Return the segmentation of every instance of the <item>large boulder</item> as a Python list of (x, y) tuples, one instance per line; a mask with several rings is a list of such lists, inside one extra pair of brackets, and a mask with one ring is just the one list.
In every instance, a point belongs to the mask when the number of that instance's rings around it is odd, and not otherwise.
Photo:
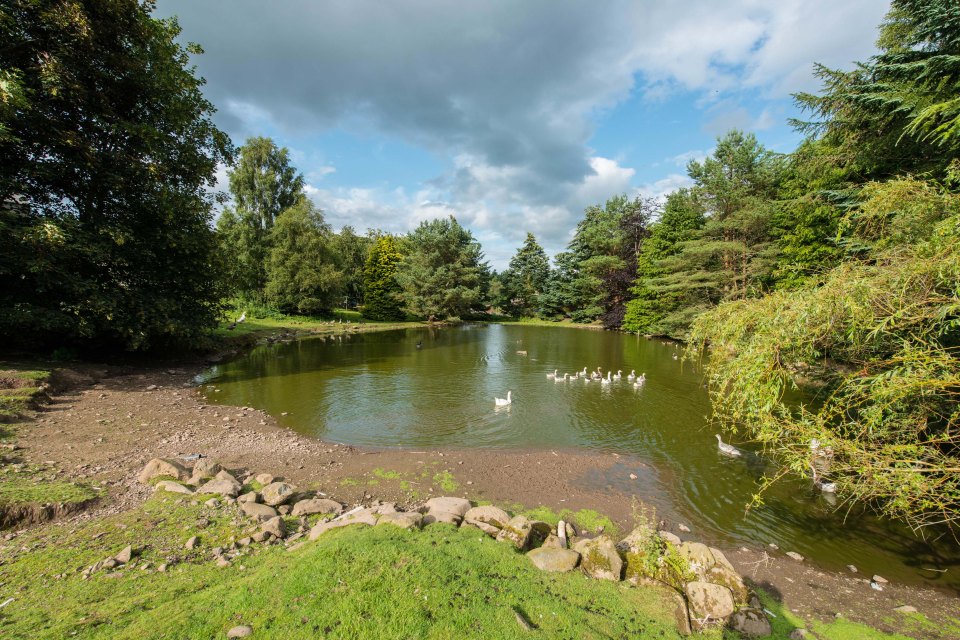
[(526, 550), (529, 544), (532, 531), (532, 524), (530, 520), (520, 514), (510, 519), (499, 532), (496, 538), (498, 542), (509, 542), (517, 549), (521, 551)]
[(176, 461), (168, 459), (156, 458), (148, 462), (138, 476), (140, 482), (145, 484), (156, 477), (172, 478), (176, 480), (185, 481), (189, 479), (190, 475), (186, 468)]
[(687, 560), (691, 570), (697, 575), (698, 580), (717, 584), (727, 588), (733, 595), (735, 604), (742, 606), (747, 604), (749, 599), (749, 592), (741, 577), (721, 551), (696, 542), (684, 542), (677, 548), (680, 555)]
[(163, 480), (157, 482), (154, 486), (154, 491), (164, 491), (188, 495), (191, 495), (195, 492), (190, 488), (180, 483), (168, 480)]
[(489, 525), (498, 529), (502, 529), (511, 518), (503, 509), (490, 505), (485, 505), (471, 508), (464, 513), (463, 520), (464, 524), (472, 524), (481, 523)]
[(574, 550), (546, 547), (540, 547), (529, 552), (527, 555), (536, 567), (544, 571), (551, 572), (563, 572), (572, 571), (577, 565), (580, 560), (580, 554)]
[(202, 480), (212, 478), (223, 469), (221, 465), (215, 461), (209, 458), (198, 458), (193, 467), (190, 483), (195, 485), (200, 483)]
[(406, 529), (418, 529), (422, 527), (423, 518), (423, 514), (416, 512), (393, 512), (380, 515), (375, 526), (389, 524)]
[(274, 508), (267, 505), (261, 504), (254, 502), (248, 501), (240, 503), (241, 510), (249, 517), (259, 521), (266, 521), (278, 516), (277, 512)]
[(585, 573), (593, 578), (616, 581), (621, 579), (623, 567), (623, 562), (613, 541), (607, 535), (601, 535), (596, 538), (580, 540), (574, 545), (574, 550), (580, 553), (581, 557), (580, 566)]
[(646, 581), (655, 579), (660, 566), (659, 560), (665, 549), (665, 543), (651, 526), (642, 525), (635, 528), (620, 542), (616, 545), (625, 560), (625, 579), (634, 584), (638, 584)]
[(429, 499), (422, 509), (424, 512), (424, 524), (431, 524), (437, 522), (443, 522), (455, 524), (460, 524), (464, 516), (471, 507), (470, 503), (467, 499), (452, 497), (440, 497)]
[(343, 508), (341, 504), (333, 500), (321, 498), (315, 498), (297, 501), (292, 508), (291, 515), (297, 517), (318, 514), (325, 514), (338, 515), (343, 512)]
[(268, 520), (261, 525), (261, 531), (271, 534), (277, 539), (281, 539), (285, 536), (286, 532), (285, 524), (283, 520), (279, 515)]
[(264, 503), (271, 506), (277, 506), (283, 504), (292, 498), (295, 492), (295, 488), (287, 483), (281, 482), (272, 482), (261, 489), (260, 494)]
[(217, 494), (233, 498), (237, 497), (242, 488), (241, 484), (232, 475), (225, 471), (219, 471), (214, 479), (204, 484), (197, 489), (197, 493), (208, 493)]
[(685, 591), (692, 618), (705, 625), (711, 621), (719, 621), (724, 620), (734, 612), (735, 606), (733, 594), (728, 588), (708, 582), (696, 581), (685, 584)]
[(731, 616), (728, 622), (728, 626), (746, 636), (753, 637), (765, 637), (772, 634), (772, 629), (771, 624), (762, 610), (748, 608), (744, 608), (737, 611)]
[(369, 509), (363, 509), (363, 510), (344, 516), (332, 521), (319, 523), (312, 528), (309, 534), (309, 539), (314, 540), (329, 530), (341, 527), (353, 525), (363, 525), (372, 526), (376, 524), (380, 515)]

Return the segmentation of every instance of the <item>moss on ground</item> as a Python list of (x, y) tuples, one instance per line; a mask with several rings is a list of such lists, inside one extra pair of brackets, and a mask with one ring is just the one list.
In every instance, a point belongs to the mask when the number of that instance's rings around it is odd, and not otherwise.
[(0, 506), (12, 505), (35, 504), (41, 505), (52, 504), (78, 503), (93, 499), (100, 495), (99, 491), (88, 485), (59, 480), (57, 470), (45, 465), (12, 464), (0, 466)]
[(6, 363), (0, 371), (0, 420), (13, 421), (31, 408), (41, 390), (41, 385), (49, 379), (51, 373), (49, 369), (26, 365), (21, 365)]
[(559, 520), (571, 523), (580, 530), (588, 530), (595, 533), (602, 526), (604, 532), (614, 538), (618, 537), (621, 533), (620, 527), (610, 518), (594, 510), (588, 509), (583, 509), (575, 511), (566, 508), (557, 513), (548, 507), (542, 506), (531, 508), (527, 508), (522, 505), (516, 504), (507, 506), (507, 510), (524, 515), (532, 520), (540, 520), (556, 527)]
[[(514, 638), (526, 634), (516, 620), (517, 612), (532, 623), (539, 636), (589, 638), (628, 637), (676, 638), (669, 602), (660, 591), (594, 581), (576, 573), (558, 575), (540, 572), (522, 555), (474, 530), (435, 525), (417, 533), (393, 527), (349, 527), (329, 533), (292, 551), (274, 545), (234, 560), (230, 567), (218, 568), (211, 559), (210, 547), (227, 543), (232, 535), (239, 537), (245, 522), (237, 519), (235, 507), (210, 508), (192, 499), (159, 493), (138, 510), (79, 525), (49, 525), (0, 545), (0, 600), (16, 599), (0, 611), (0, 636), (12, 638), (192, 638), (221, 637), (236, 624), (251, 624), (257, 638), (371, 637), (466, 638)], [(140, 550), (135, 567), (82, 579), (83, 569), (116, 553), (130, 543)], [(201, 537), (198, 549), (186, 552), (183, 544), (192, 534)], [(177, 560), (165, 574), (152, 571), (153, 566)]]

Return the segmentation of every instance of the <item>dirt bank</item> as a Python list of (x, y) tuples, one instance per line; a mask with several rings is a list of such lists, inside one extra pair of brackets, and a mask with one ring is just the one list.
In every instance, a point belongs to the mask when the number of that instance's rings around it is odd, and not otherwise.
[[(379, 499), (411, 504), (433, 495), (451, 494), (509, 505), (546, 506), (555, 511), (591, 509), (608, 515), (624, 528), (629, 528), (633, 506), (630, 496), (582, 481), (586, 476), (625, 465), (626, 457), (561, 451), (409, 450), (368, 450), (305, 438), (278, 426), (271, 417), (257, 410), (209, 405), (194, 386), (193, 379), (203, 366), (193, 363), (176, 367), (84, 366), (58, 379), (67, 381), (34, 418), (18, 426), (18, 442), (25, 460), (56, 465), (70, 477), (106, 487), (108, 494), (95, 509), (80, 517), (96, 517), (100, 510), (124, 510), (142, 501), (147, 491), (134, 477), (148, 459), (202, 453), (232, 468), (244, 468), (281, 475), (302, 487), (318, 489), (347, 503)], [(883, 592), (873, 591), (861, 576), (830, 573), (764, 549), (724, 549), (738, 570), (779, 597), (802, 618), (831, 619), (837, 614), (883, 629), (892, 629), (893, 608), (907, 603), (935, 621), (955, 616), (960, 601), (952, 594), (894, 584), (884, 585)], [(696, 531), (683, 534), (669, 518), (666, 526), (684, 538), (697, 539)], [(918, 637), (938, 637), (935, 628), (917, 632)], [(636, 491), (642, 499), (642, 485)]]

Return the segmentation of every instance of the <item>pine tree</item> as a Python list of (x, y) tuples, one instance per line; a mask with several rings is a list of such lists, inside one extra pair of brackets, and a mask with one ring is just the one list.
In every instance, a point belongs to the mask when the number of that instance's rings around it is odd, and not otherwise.
[(535, 314), (539, 306), (539, 300), (545, 289), (550, 275), (550, 263), (545, 251), (537, 242), (535, 236), (528, 232), (524, 243), (511, 260), (508, 268), (501, 276), (503, 291), (502, 295), (506, 312), (515, 316)]

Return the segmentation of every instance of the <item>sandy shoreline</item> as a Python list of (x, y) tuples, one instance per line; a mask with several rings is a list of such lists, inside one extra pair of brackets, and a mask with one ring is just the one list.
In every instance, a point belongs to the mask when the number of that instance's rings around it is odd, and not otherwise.
[[(194, 363), (112, 367), (87, 365), (77, 368), (69, 389), (57, 394), (33, 419), (18, 426), (18, 442), (27, 461), (52, 463), (69, 477), (107, 488), (109, 495), (99, 509), (111, 512), (130, 508), (144, 499), (148, 490), (135, 482), (135, 475), (150, 458), (203, 453), (232, 468), (243, 468), (283, 476), (301, 487), (316, 489), (349, 504), (381, 500), (411, 505), (435, 495), (455, 495), (505, 505), (546, 506), (555, 511), (592, 509), (610, 517), (628, 531), (635, 502), (629, 496), (608, 487), (590, 487), (583, 477), (607, 470), (626, 459), (616, 454), (562, 451), (374, 449), (322, 442), (279, 427), (271, 416), (257, 410), (208, 404), (197, 388), (193, 379), (206, 365)], [(778, 552), (721, 546), (738, 571), (784, 600), (787, 606), (803, 618), (831, 619), (838, 614), (885, 630), (896, 606), (910, 603), (932, 620), (954, 617), (960, 601), (955, 595), (925, 588), (890, 583), (882, 592), (872, 591), (862, 575), (834, 573), (818, 569), (809, 562), (799, 563)], [(678, 530), (668, 514), (660, 513), (669, 529), (686, 539), (707, 541), (695, 530), (688, 534)], [(642, 475), (635, 495), (642, 500)], [(918, 637), (937, 637), (931, 630)], [(96, 517), (96, 511), (80, 517)]]

